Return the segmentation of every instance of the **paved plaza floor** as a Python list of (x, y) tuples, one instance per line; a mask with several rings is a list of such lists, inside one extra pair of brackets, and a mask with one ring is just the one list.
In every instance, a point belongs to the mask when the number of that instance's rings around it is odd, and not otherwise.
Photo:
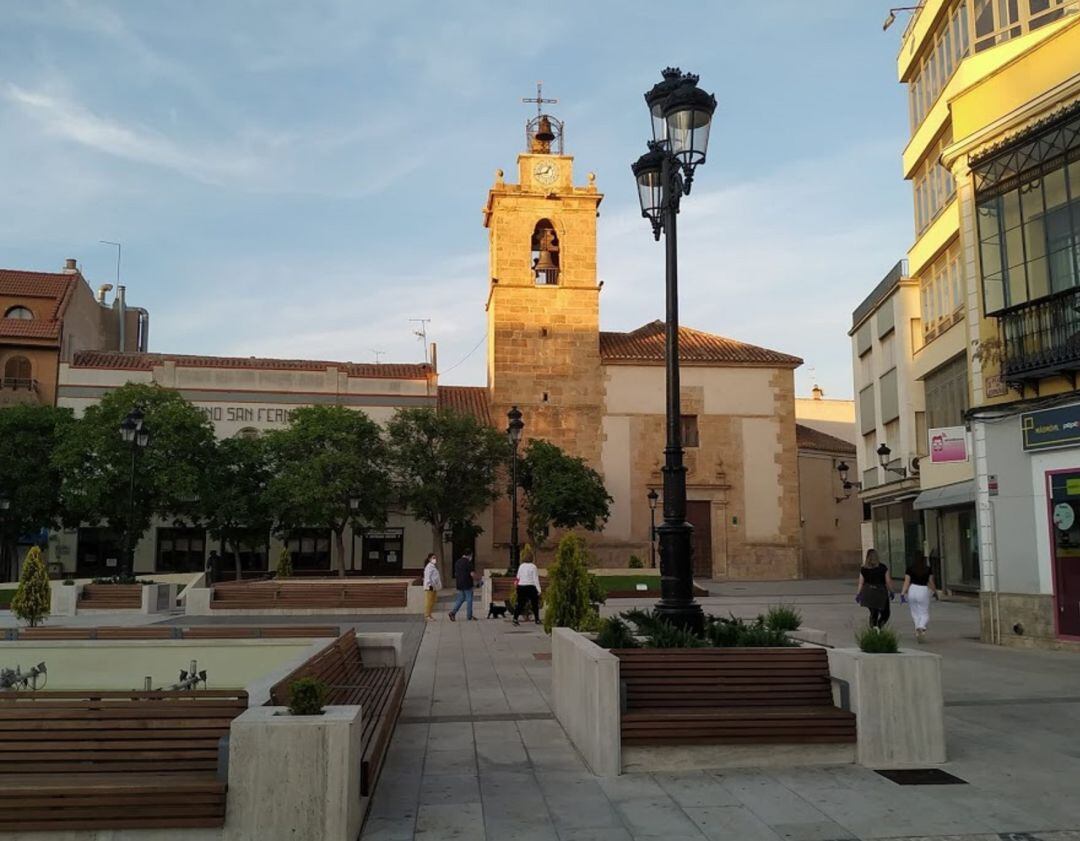
[[(701, 839), (823, 841), (834, 839), (956, 839), (960, 841), (1080, 841), (1080, 658), (1075, 654), (995, 648), (978, 643), (978, 608), (968, 603), (935, 604), (928, 649), (944, 656), (949, 771), (966, 785), (902, 786), (859, 766), (627, 775), (606, 779), (592, 776), (550, 712), (550, 641), (539, 628), (495, 620), (449, 622), (444, 613), (426, 628), (414, 665), (404, 708), (362, 837), (363, 841), (468, 839), (482, 841), (625, 841)], [(846, 645), (866, 613), (853, 604), (853, 582), (797, 582), (778, 584), (716, 584), (703, 602), (710, 612), (751, 616), (776, 603), (797, 604), (806, 625), (828, 631), (831, 644)], [(897, 601), (893, 624), (913, 647), (911, 619)]]

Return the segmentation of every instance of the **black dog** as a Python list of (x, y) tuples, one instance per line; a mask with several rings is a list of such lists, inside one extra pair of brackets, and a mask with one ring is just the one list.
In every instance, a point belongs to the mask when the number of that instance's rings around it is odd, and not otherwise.
[(504, 618), (508, 608), (504, 605), (497, 605), (493, 603), (489, 605), (488, 618)]

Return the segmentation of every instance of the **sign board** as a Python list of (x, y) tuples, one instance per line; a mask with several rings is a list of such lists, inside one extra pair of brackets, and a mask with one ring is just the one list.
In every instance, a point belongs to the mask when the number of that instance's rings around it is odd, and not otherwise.
[(999, 486), (997, 474), (988, 474), (988, 496), (999, 496)]
[(992, 375), (984, 377), (984, 389), (987, 398), (994, 398), (1004, 396), (1008, 393), (1008, 387), (1000, 374), (998, 375)]
[(968, 461), (966, 427), (949, 427), (931, 428), (928, 433), (929, 437), (929, 447), (931, 463), (936, 464)]
[(1034, 451), (1059, 447), (1074, 446), (1080, 443), (1080, 404), (1071, 405), (1024, 413), (1020, 415), (1023, 450)]

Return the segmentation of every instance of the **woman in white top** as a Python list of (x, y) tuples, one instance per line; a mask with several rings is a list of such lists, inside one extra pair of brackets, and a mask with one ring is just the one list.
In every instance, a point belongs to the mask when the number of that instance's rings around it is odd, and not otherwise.
[(423, 581), (425, 600), (424, 610), (426, 620), (434, 621), (433, 613), (437, 600), (439, 591), (442, 587), (441, 575), (438, 566), (436, 555), (432, 552), (428, 557), (424, 570)]
[(513, 625), (519, 625), (519, 617), (527, 600), (531, 608), (536, 624), (541, 624), (539, 605), (540, 592), (541, 592), (538, 568), (532, 560), (532, 551), (523, 552), (524, 558), (517, 568), (517, 579), (516, 602), (513, 619)]

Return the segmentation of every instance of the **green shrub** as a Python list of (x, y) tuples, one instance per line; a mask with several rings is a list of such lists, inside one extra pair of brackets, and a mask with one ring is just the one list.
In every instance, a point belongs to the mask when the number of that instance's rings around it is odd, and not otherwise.
[(750, 624), (743, 625), (740, 631), (736, 645), (740, 647), (792, 647), (798, 645), (787, 637), (786, 632), (782, 630), (770, 628), (763, 623), (754, 622)]
[(644, 564), (641, 558), (636, 555), (631, 555), (629, 559), (628, 567), (632, 569), (639, 569), (644, 568)]
[(155, 582), (148, 580), (138, 579), (135, 575), (126, 573), (113, 576), (92, 578), (92, 583), (96, 585), (131, 585), (150, 584)]
[(291, 555), (287, 547), (282, 547), (275, 569), (275, 578), (288, 578), (293, 576), (293, 569)]
[(66, 586), (72, 586), (75, 584), (75, 580), (72, 578), (65, 578), (62, 583)]
[(596, 642), (600, 647), (608, 649), (616, 649), (637, 648), (639, 645), (629, 625), (619, 617), (608, 617), (601, 620)]
[(654, 625), (652, 630), (646, 635), (648, 647), (661, 648), (695, 648), (706, 647), (706, 641), (689, 630), (677, 627), (665, 621), (661, 620)]
[(778, 605), (769, 608), (764, 623), (770, 629), (782, 631), (795, 631), (801, 626), (802, 616), (793, 606)]
[(51, 591), (47, 569), (39, 547), (33, 546), (29, 551), (24, 562), (18, 586), (11, 603), (11, 610), (16, 617), (28, 623), (33, 628), (49, 615), (51, 606)]
[(866, 627), (856, 632), (855, 639), (862, 652), (872, 653), (894, 654), (899, 652), (899, 641), (896, 633), (889, 628), (882, 628)]
[(571, 533), (563, 537), (557, 548), (554, 563), (550, 566), (545, 597), (544, 628), (550, 634), (552, 627), (566, 627), (580, 631), (595, 626), (597, 614), (592, 605), (590, 575), (588, 571), (591, 559), (584, 540), (578, 535)]
[(640, 608), (636, 608), (622, 613), (621, 617), (635, 626), (639, 634), (646, 636), (655, 631), (664, 622), (652, 611), (646, 611)]
[(290, 714), (301, 716), (322, 714), (324, 704), (328, 695), (327, 686), (321, 681), (315, 678), (307, 677), (295, 680), (290, 686), (290, 697), (289, 710)]
[(588, 586), (589, 600), (591, 605), (598, 605), (606, 603), (607, 597), (607, 590), (599, 577), (590, 573), (589, 576)]
[(713, 647), (738, 647), (744, 624), (741, 620), (734, 617), (727, 618), (708, 616), (704, 630), (705, 637)]

